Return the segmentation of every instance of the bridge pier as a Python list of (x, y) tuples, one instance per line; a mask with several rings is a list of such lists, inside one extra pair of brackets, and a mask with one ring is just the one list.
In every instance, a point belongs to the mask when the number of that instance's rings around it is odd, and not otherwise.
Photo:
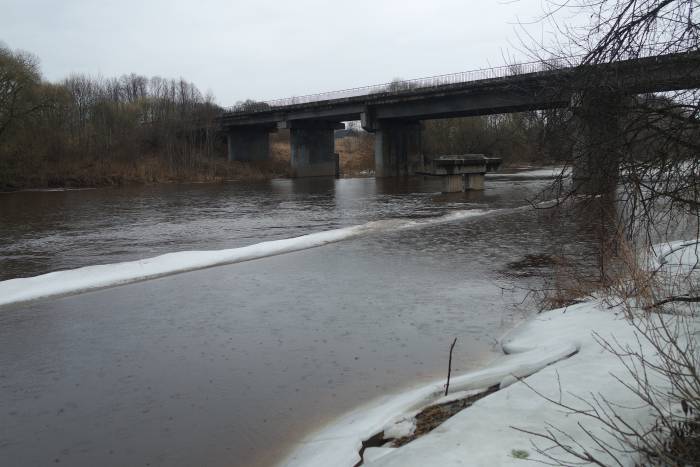
[(387, 120), (378, 122), (375, 132), (375, 177), (387, 177), (412, 175), (419, 171), (423, 165), (421, 145), (421, 125), (419, 121)]
[(265, 161), (269, 159), (270, 150), (269, 135), (271, 132), (275, 131), (273, 127), (267, 126), (237, 126), (235, 127), (230, 127), (227, 132), (228, 158), (229, 161)]
[(290, 132), (291, 160), (292, 173), (294, 177), (339, 176), (339, 163), (338, 156), (335, 152), (335, 143), (334, 130), (344, 128), (344, 124), (336, 122), (320, 121), (293, 121), (289, 122), (282, 122), (278, 127), (283, 128), (288, 128)]
[(440, 177), (443, 181), (443, 192), (451, 193), (454, 192), (463, 192), (473, 190), (484, 190), (485, 173), (497, 170), (501, 163), (501, 158), (489, 158), (481, 154), (465, 154), (463, 155), (450, 155), (440, 156), (424, 166), (419, 173), (426, 175)]
[(624, 139), (620, 133), (621, 129), (620, 122), (624, 116), (629, 102), (629, 96), (603, 93), (591, 95), (575, 95), (572, 101), (573, 118), (575, 129), (575, 138), (573, 151), (572, 178), (574, 191), (579, 194), (605, 194), (614, 192), (618, 183), (620, 161), (624, 147)]

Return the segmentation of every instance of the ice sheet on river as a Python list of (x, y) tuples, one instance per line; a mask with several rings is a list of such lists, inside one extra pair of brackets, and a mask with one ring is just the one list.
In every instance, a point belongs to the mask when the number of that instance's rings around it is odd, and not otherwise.
[(561, 177), (565, 178), (571, 175), (570, 169), (566, 167), (552, 167), (542, 169), (528, 170), (510, 173), (504, 172), (499, 172), (487, 173), (485, 177), (497, 179), (501, 178), (526, 180), (533, 179), (555, 179)]
[(263, 242), (241, 248), (207, 251), (186, 251), (170, 253), (155, 257), (141, 260), (111, 264), (89, 266), (71, 270), (59, 271), (28, 278), (18, 278), (0, 282), (0, 306), (43, 298), (73, 294), (101, 288), (126, 284), (199, 269), (242, 262), (317, 247), (355, 237), (361, 235), (399, 229), (415, 228), (502, 212), (510, 212), (515, 209), (486, 210), (475, 209), (458, 211), (439, 217), (419, 220), (395, 219), (370, 222), (365, 224), (310, 234), (293, 238)]

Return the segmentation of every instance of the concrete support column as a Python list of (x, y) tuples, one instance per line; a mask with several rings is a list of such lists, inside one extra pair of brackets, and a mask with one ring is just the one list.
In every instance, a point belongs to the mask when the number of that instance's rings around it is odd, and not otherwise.
[(463, 174), (455, 174), (453, 175), (449, 175), (442, 177), (443, 181), (443, 187), (442, 191), (446, 193), (451, 193), (460, 192), (464, 191), (463, 186)]
[(465, 174), (463, 183), (464, 191), (473, 190), (484, 190), (485, 177), (485, 173), (474, 173), (470, 174)]
[(454, 174), (443, 176), (443, 192), (450, 193), (477, 190), (481, 191), (484, 190), (484, 185), (485, 175), (481, 173), (466, 173), (464, 174)]
[(227, 132), (228, 156), (228, 161), (265, 161), (269, 159), (270, 150), (269, 135), (274, 129), (264, 126), (242, 126), (229, 128)]
[(621, 132), (620, 120), (624, 116), (630, 98), (616, 94), (588, 94), (575, 96), (572, 102), (572, 109), (574, 117), (575, 135), (572, 179), (575, 192), (581, 194), (601, 194), (613, 192), (616, 188), (619, 177), (619, 169), (620, 161), (624, 148), (624, 138)]
[(412, 175), (419, 171), (423, 165), (421, 146), (421, 127), (419, 121), (379, 121), (375, 133), (375, 173), (377, 177), (387, 177)]
[(285, 122), (282, 126), (290, 129), (291, 161), (293, 177), (338, 176), (339, 168), (339, 156), (335, 152), (335, 143), (334, 130), (344, 128), (343, 123), (319, 121), (308, 121), (303, 122)]

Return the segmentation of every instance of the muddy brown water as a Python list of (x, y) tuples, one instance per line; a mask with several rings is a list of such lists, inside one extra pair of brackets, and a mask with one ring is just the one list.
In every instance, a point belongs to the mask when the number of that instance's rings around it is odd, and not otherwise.
[(489, 180), (483, 193), (444, 196), (433, 182), (417, 179), (386, 181), (367, 179), (274, 181), (260, 184), (182, 185), (76, 191), (26, 192), (0, 195), (0, 279), (32, 276), (52, 271), (143, 258), (174, 251), (231, 248), (372, 221), (402, 218), (429, 219), (469, 209), (494, 210), (488, 215), (411, 229), (373, 233), (322, 247), (72, 296), (0, 307), (0, 466), (262, 466), (275, 464), (310, 431), (373, 398), (444, 377), (449, 343), (459, 336), (453, 364), (456, 374), (480, 366), (497, 354), (496, 338), (523, 318), (525, 289), (538, 279), (502, 274), (508, 264), (530, 255), (549, 254), (554, 247), (585, 248), (590, 242), (576, 218), (552, 219), (522, 207), (547, 184), (547, 180)]

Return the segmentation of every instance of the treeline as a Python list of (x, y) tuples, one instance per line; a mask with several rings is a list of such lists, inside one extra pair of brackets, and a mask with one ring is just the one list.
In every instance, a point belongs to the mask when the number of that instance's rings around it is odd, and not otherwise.
[(172, 80), (157, 77), (149, 78), (133, 74), (107, 79), (75, 74), (58, 83), (47, 83), (42, 79), (37, 59), (29, 54), (0, 47), (0, 189), (45, 186), (66, 186), (173, 180), (210, 179), (226, 175), (230, 168), (225, 163), (225, 141), (216, 130), (215, 119), (221, 110), (209, 95), (204, 95), (192, 84), (182, 79)]
[(568, 115), (567, 109), (552, 109), (548, 110), (486, 116), (432, 120), (424, 122), (422, 140), (424, 153), (429, 157), (443, 155), (475, 153), (488, 155), (494, 157), (501, 157), (506, 164), (540, 163), (553, 163), (570, 158), (572, 141), (566, 130)]
[[(479, 153), (502, 158), (505, 164), (572, 164), (577, 156), (573, 149), (574, 145), (584, 146), (596, 153), (604, 152), (604, 148), (591, 148), (591, 143), (581, 139), (580, 130), (570, 108), (552, 109), (483, 116), (424, 121), (422, 132), (423, 151), (428, 157), (451, 154)], [(683, 102), (696, 98), (697, 91), (687, 91), (682, 98), (667, 95), (647, 94), (626, 97), (612, 110), (608, 97), (592, 107), (592, 114), (583, 116), (593, 121), (602, 120), (607, 116), (601, 109), (605, 109), (616, 114), (619, 136), (618, 148), (628, 163), (649, 165), (645, 161), (674, 164), (679, 161), (692, 159), (697, 152), (700, 130), (696, 113)]]

